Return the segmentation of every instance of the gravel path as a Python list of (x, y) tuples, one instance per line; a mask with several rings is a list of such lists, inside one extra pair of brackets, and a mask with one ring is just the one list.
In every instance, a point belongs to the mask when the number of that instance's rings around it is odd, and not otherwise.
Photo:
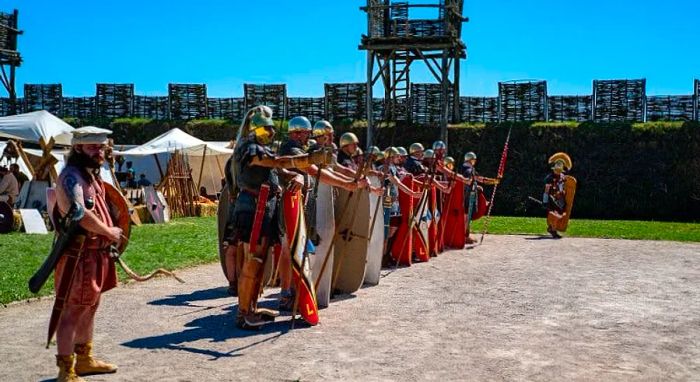
[[(385, 273), (379, 285), (339, 299), (321, 312), (321, 324), (312, 328), (299, 324), (292, 331), (287, 316), (257, 333), (244, 332), (234, 328), (235, 300), (226, 295), (218, 263), (180, 271), (187, 285), (163, 278), (144, 283), (123, 285), (105, 295), (97, 318), (96, 353), (121, 366), (116, 375), (87, 377), (89, 381), (204, 381), (257, 380), (466, 380), (487, 381), (510, 380), (606, 380), (700, 380), (700, 244), (566, 238), (558, 241), (526, 236), (490, 236), (481, 247), (465, 251), (452, 251), (426, 263)], [(53, 361), (54, 347), (46, 351), (43, 346), (52, 299), (44, 299), (0, 308), (0, 381), (52, 380), (56, 371)], [(273, 306), (274, 289), (265, 293), (264, 305)]]

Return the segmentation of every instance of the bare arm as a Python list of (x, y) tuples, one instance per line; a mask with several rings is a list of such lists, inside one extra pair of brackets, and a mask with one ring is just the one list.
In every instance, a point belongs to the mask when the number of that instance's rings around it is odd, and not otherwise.
[(339, 164), (335, 164), (334, 169), (337, 172), (353, 179), (355, 179), (356, 175), (355, 171), (349, 168)]
[(500, 179), (496, 178), (491, 178), (480, 176), (476, 176), (477, 181), (485, 185), (495, 185), (500, 183)]
[(466, 185), (471, 185), (472, 182), (471, 179), (465, 177), (455, 172), (441, 166), (439, 166), (440, 171), (444, 174), (449, 178), (452, 178)]
[[(351, 191), (355, 190), (359, 188), (360, 182), (356, 183), (353, 179), (349, 179), (345, 176), (341, 177), (337, 174), (327, 169), (320, 169), (320, 175), (319, 180), (323, 183), (336, 187), (339, 187)], [(305, 169), (306, 172), (312, 176), (318, 176), (319, 172), (318, 166), (312, 165)]]
[(79, 182), (76, 174), (68, 173), (63, 178), (61, 183), (65, 197), (59, 205), (59, 208), (63, 214), (66, 214), (73, 202), (79, 204), (85, 211), (84, 217), (80, 220), (79, 225), (88, 232), (106, 237), (113, 241), (118, 242), (121, 234), (121, 229), (107, 226), (93, 211), (85, 208), (83, 190)]
[(8, 173), (0, 181), (0, 194), (1, 194), (9, 190), (10, 185), (9, 184), (9, 178), (6, 179), (6, 177), (10, 176), (12, 174)]
[(388, 179), (392, 182), (392, 183), (396, 185), (400, 191), (411, 196), (416, 199), (421, 197), (422, 196), (422, 192), (415, 192), (404, 184), (396, 177), (390, 174)]
[(434, 185), (441, 191), (446, 193), (450, 192), (452, 187), (448, 183), (439, 181), (434, 179), (433, 182)]

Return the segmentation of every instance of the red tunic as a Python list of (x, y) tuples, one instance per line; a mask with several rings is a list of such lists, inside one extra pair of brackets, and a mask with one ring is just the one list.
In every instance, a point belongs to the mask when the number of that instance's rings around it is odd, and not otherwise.
[[(115, 264), (109, 255), (109, 249), (110, 243), (106, 238), (87, 232), (81, 256), (77, 264), (66, 303), (70, 305), (96, 306), (99, 302), (100, 294), (115, 287), (118, 281)], [(91, 211), (96, 214), (102, 222), (109, 226), (114, 226), (105, 201), (105, 191), (101, 180), (94, 179), (89, 183), (85, 182), (78, 174), (78, 184), (82, 191), (84, 200), (94, 199), (94, 207)], [(77, 169), (67, 166), (62, 172), (57, 185), (57, 193), (60, 209), (64, 210), (67, 196), (63, 186), (63, 177), (70, 173), (76, 175)], [(62, 256), (56, 267), (55, 274), (55, 289), (58, 289), (59, 281), (63, 275), (66, 257)], [(80, 251), (77, 244), (70, 247), (67, 251), (72, 252)]]

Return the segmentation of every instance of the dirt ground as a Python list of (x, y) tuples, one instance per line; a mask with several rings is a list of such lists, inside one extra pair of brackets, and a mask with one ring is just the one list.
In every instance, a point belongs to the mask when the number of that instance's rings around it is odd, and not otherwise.
[[(179, 284), (165, 277), (145, 283), (124, 285), (106, 294), (97, 317), (96, 353), (121, 367), (116, 375), (87, 377), (91, 381), (363, 380), (575, 381), (658, 380), (700, 380), (700, 244), (586, 239), (551, 240), (526, 236), (490, 236), (480, 248), (446, 253), (429, 262), (387, 272), (378, 286), (366, 288), (334, 302), (321, 312), (321, 323), (313, 328), (299, 324), (292, 330), (287, 316), (259, 332), (244, 332), (234, 328), (235, 300), (227, 296), (222, 286), (223, 277), (218, 263), (179, 272), (188, 284)], [(43, 349), (52, 299), (44, 299), (0, 308), (0, 381), (52, 380), (56, 371), (53, 359), (55, 348)], [(276, 296), (273, 289), (266, 292), (264, 305), (271, 306)]]

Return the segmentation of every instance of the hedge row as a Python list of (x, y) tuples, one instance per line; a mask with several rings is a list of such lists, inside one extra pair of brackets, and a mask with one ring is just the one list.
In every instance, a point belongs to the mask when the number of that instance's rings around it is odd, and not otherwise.
[[(506, 168), (506, 173), (494, 206), (494, 214), (525, 216), (541, 214), (540, 208), (527, 202), (527, 196), (541, 198), (544, 178), (548, 172), (547, 159), (553, 152), (564, 151), (571, 155), (574, 165), (571, 174), (578, 179), (578, 187), (573, 216), (598, 219), (644, 219), (700, 221), (700, 124), (680, 123), (621, 124), (567, 123), (506, 123), (468, 126), (449, 130), (449, 153), (459, 159), (467, 151), (475, 151), (479, 157), (478, 170), (485, 176), (495, 176), (507, 133), (511, 130), (510, 148)], [(407, 145), (414, 141), (430, 144), (437, 135), (435, 129), (403, 128), (398, 135), (390, 128), (379, 129), (376, 140), (384, 146), (392, 143)]]
[[(574, 165), (572, 172), (579, 182), (574, 211), (574, 215), (582, 218), (671, 220), (700, 221), (700, 125), (695, 122), (660, 122), (641, 124), (623, 123), (605, 124), (585, 123), (520, 123), (480, 124), (453, 126), (449, 131), (449, 152), (458, 159), (467, 151), (475, 151), (479, 157), (478, 170), (484, 175), (492, 177), (497, 169), (506, 135), (511, 130), (510, 148), (504, 181), (499, 189), (494, 209), (495, 214), (522, 216), (541, 215), (542, 211), (527, 202), (527, 196), (541, 197), (544, 178), (548, 171), (547, 159), (553, 152), (564, 151), (571, 155)], [(115, 142), (126, 144), (143, 143), (174, 127), (178, 127), (193, 135), (205, 140), (228, 140), (234, 137), (239, 124), (221, 120), (207, 120), (184, 122), (168, 122), (133, 119), (114, 120), (109, 125), (114, 131)], [(381, 147), (419, 142), (429, 145), (439, 136), (436, 128), (388, 125), (377, 130), (375, 142)], [(335, 124), (338, 135), (346, 131), (353, 131), (364, 143), (365, 129), (362, 124), (343, 121)]]

